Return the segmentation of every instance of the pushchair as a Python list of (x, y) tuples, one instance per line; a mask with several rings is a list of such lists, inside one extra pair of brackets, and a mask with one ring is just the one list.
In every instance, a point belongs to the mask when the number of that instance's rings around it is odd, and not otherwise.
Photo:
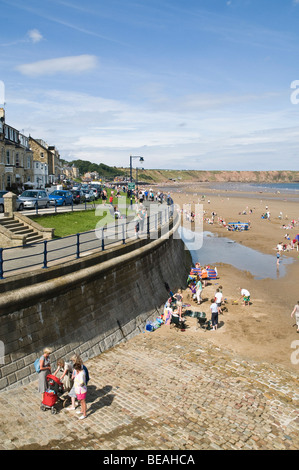
[(47, 409), (51, 409), (52, 414), (57, 414), (58, 410), (55, 408), (55, 404), (56, 404), (59, 398), (59, 395), (63, 394), (64, 390), (63, 385), (57, 377), (53, 375), (49, 374), (46, 378), (47, 388), (44, 394), (44, 398), (40, 407), (42, 411), (46, 411)]

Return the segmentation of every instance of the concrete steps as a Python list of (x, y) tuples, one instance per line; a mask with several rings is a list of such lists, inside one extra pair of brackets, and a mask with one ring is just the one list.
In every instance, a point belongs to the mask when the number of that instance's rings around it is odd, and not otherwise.
[(43, 240), (43, 236), (41, 235), (36, 231), (28, 225), (20, 221), (14, 219), (14, 217), (5, 217), (1, 219), (0, 220), (0, 224), (15, 235), (21, 235), (26, 236), (25, 243), (26, 244), (35, 243)]

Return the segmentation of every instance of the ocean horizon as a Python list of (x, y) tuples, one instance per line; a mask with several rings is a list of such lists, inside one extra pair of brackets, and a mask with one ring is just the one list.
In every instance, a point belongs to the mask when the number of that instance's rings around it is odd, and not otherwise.
[(293, 194), (299, 195), (299, 182), (293, 183), (265, 183), (261, 182), (257, 183), (235, 182), (220, 182), (218, 183), (210, 183), (209, 186), (211, 189), (228, 190), (232, 191), (253, 192), (259, 192), (280, 193)]

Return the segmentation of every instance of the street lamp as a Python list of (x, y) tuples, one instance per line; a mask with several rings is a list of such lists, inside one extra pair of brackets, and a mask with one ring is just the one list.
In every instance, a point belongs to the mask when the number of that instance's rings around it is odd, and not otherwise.
[(136, 158), (139, 158), (139, 161), (142, 162), (144, 161), (144, 158), (140, 156), (132, 156), (131, 154), (130, 159), (130, 182), (132, 182), (132, 160)]

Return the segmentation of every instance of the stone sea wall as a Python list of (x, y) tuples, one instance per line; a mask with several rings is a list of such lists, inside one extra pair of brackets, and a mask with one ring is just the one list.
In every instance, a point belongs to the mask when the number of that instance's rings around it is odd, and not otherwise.
[(174, 290), (184, 285), (192, 262), (190, 254), (181, 240), (174, 236), (179, 224), (179, 217), (175, 226), (171, 227), (166, 237), (155, 240), (135, 240), (106, 251), (56, 267), (1, 281), (0, 292), (0, 340), (3, 347), (2, 362), (0, 369), (0, 390), (11, 388), (37, 378), (33, 363), (35, 359), (41, 355), (44, 347), (50, 347), (53, 351), (50, 358), (53, 365), (59, 357), (67, 359), (75, 352), (81, 355), (84, 360), (98, 355), (119, 343), (143, 331), (147, 320), (155, 318), (167, 298), (166, 283)]

